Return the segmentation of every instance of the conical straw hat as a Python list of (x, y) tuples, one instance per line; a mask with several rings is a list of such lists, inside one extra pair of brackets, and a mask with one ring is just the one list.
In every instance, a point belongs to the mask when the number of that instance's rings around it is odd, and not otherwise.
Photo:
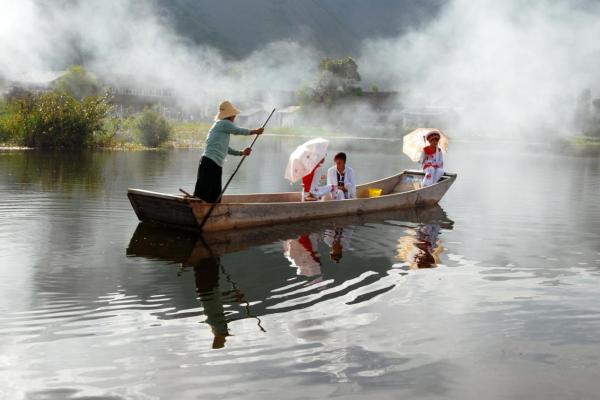
[(222, 101), (219, 105), (219, 110), (214, 119), (216, 120), (220, 120), (233, 116), (240, 114), (240, 111), (232, 105), (229, 101), (225, 100), (226, 101)]

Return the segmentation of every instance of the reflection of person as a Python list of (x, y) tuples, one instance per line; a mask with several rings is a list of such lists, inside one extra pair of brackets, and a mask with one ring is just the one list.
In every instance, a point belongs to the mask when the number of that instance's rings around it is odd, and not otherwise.
[(419, 161), (425, 174), (425, 176), (422, 182), (422, 186), (425, 187), (434, 184), (444, 175), (442, 151), (438, 146), (440, 135), (437, 131), (431, 131), (424, 137), (429, 143), (429, 145), (424, 147)]
[(251, 148), (246, 148), (242, 151), (235, 150), (229, 147), (230, 135), (250, 135), (254, 134), (259, 135), (263, 133), (263, 128), (251, 130), (249, 129), (236, 127), (233, 122), (240, 111), (233, 106), (229, 101), (222, 101), (219, 106), (219, 111), (215, 118), (215, 122), (210, 129), (205, 144), (205, 149), (198, 168), (197, 179), (194, 192), (194, 197), (198, 197), (207, 202), (213, 203), (217, 201), (222, 191), (222, 168), (226, 155), (247, 156), (251, 154)]
[(340, 241), (338, 240), (337, 240), (332, 243), (332, 245), (330, 249), (330, 258), (331, 260), (337, 262), (335, 263), (339, 263), (342, 257), (342, 253), (343, 247)]
[(323, 236), (323, 240), (330, 248), (330, 253), (329, 251), (330, 259), (335, 262), (339, 263), (342, 257), (344, 248), (348, 249), (352, 232), (349, 228), (336, 228), (333, 230), (326, 229)]
[[(435, 260), (433, 256), (429, 251), (423, 250), (424, 251), (417, 252), (414, 257), (413, 262), (414, 260), (414, 266), (419, 269), (428, 268), (433, 268), (437, 266)], [(416, 247), (419, 247), (418, 243)]]
[(335, 165), (328, 170), (327, 175), (327, 184), (336, 187), (332, 197), (337, 200), (356, 198), (356, 181), (354, 172), (352, 168), (346, 164), (346, 153), (340, 152), (334, 156)]
[(194, 270), (197, 294), (199, 299), (202, 304), (206, 318), (206, 323), (210, 325), (214, 337), (213, 340), (212, 348), (216, 349), (224, 347), (226, 341), (226, 337), (230, 335), (228, 329), (227, 322), (224, 311), (219, 284), (220, 262), (220, 258), (207, 258), (194, 261)]
[(441, 228), (439, 224), (422, 224), (417, 231), (417, 241), (415, 245), (420, 251), (415, 254), (414, 261), (418, 268), (431, 268), (437, 266), (436, 260), (433, 254), (435, 251), (437, 246), (438, 236)]
[(297, 239), (293, 239), (287, 240), (283, 243), (284, 255), (289, 260), (292, 267), (297, 268), (297, 275), (300, 275), (310, 277), (321, 275), (321, 261), (318, 249), (318, 234), (303, 234)]
[(306, 175), (302, 178), (303, 194), (303, 200), (310, 201), (315, 201), (321, 199), (324, 195), (332, 193), (335, 189), (334, 185), (330, 184), (323, 186), (320, 185), (323, 176), (322, 165), (325, 160), (323, 158), (313, 169), (310, 173)]
[(441, 229), (440, 223), (431, 223), (429, 224), (421, 224), (414, 230), (415, 236), (411, 235), (402, 236), (399, 240), (397, 258), (408, 264), (410, 269), (425, 268), (431, 268), (436, 267), (439, 262), (439, 254), (444, 250), (437, 239)]

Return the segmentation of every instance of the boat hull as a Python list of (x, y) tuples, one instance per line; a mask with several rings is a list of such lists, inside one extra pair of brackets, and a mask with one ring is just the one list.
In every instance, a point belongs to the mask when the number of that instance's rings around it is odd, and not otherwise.
[[(357, 191), (358, 198), (340, 201), (301, 202), (301, 193), (295, 192), (264, 194), (229, 195), (223, 196), (223, 203), (217, 205), (203, 227), (203, 231), (219, 231), (264, 226), (316, 219), (402, 209), (435, 205), (439, 202), (456, 178), (456, 174), (445, 174), (438, 183), (424, 188), (416, 187), (423, 177), (422, 171), (405, 171), (391, 177), (358, 186)], [(141, 220), (189, 228), (197, 228), (212, 205), (196, 200), (177, 195), (164, 194), (129, 188), (128, 196), (137, 216)], [(368, 198), (368, 188), (381, 188), (384, 194), (378, 197)]]

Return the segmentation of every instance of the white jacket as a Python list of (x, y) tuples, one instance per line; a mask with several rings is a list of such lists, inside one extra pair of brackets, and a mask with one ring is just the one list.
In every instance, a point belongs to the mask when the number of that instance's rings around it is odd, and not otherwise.
[[(347, 198), (356, 198), (356, 178), (353, 169), (347, 165), (345, 167), (344, 185), (348, 190), (347, 194)], [(329, 168), (327, 174), (327, 182), (328, 186), (332, 185), (337, 189), (338, 183), (337, 174), (337, 170), (336, 166), (332, 166), (334, 167)]]

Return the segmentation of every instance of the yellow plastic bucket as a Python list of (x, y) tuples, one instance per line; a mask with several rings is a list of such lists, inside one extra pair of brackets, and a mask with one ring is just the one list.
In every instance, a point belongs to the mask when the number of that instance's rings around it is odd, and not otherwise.
[(373, 197), (377, 197), (381, 196), (382, 192), (382, 189), (376, 188), (368, 188), (368, 195), (371, 199)]

